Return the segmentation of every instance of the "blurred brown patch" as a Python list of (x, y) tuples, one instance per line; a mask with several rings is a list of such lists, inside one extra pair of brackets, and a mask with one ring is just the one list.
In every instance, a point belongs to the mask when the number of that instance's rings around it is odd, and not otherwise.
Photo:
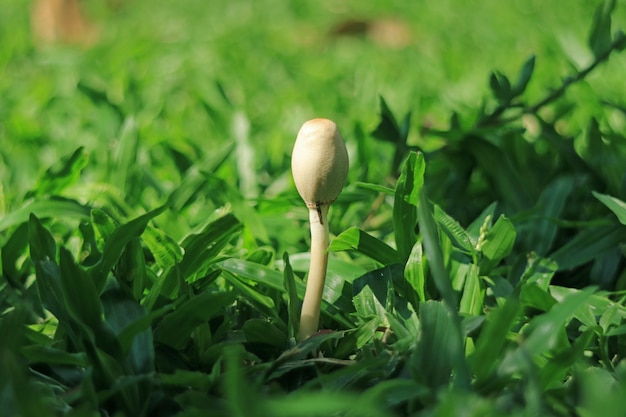
[(412, 40), (411, 30), (408, 24), (399, 19), (393, 18), (381, 18), (379, 19), (350, 19), (340, 22), (331, 28), (329, 32), (331, 37), (361, 37), (366, 38), (384, 47), (396, 48), (400, 48), (408, 46)]
[(44, 45), (56, 43), (64, 43), (88, 46), (92, 44), (97, 40), (98, 32), (95, 24), (86, 17), (80, 7), (77, 0), (35, 0), (31, 10), (31, 26), (34, 40), (37, 45)]

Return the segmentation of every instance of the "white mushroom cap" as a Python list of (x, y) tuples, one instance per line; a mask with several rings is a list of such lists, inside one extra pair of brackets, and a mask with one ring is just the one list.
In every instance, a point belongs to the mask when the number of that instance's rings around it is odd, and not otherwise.
[(319, 205), (331, 204), (338, 196), (345, 184), (347, 178), (349, 164), (347, 151), (342, 137), (335, 123), (327, 119), (317, 118), (305, 122), (299, 131), (294, 146), (292, 156), (292, 173), (297, 190), (308, 207), (313, 208)]

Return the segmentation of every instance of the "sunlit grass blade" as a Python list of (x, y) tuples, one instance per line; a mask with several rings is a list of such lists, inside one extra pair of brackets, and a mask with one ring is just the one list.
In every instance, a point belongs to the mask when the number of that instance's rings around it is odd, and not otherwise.
[(419, 297), (419, 301), (426, 301), (427, 296), (426, 291), (426, 284), (425, 271), (427, 268), (425, 265), (427, 261), (423, 255), (423, 250), (421, 242), (417, 242), (414, 246), (406, 263), (404, 273), (405, 278), (410, 285)]
[(75, 150), (72, 154), (64, 157), (54, 165), (47, 169), (45, 173), (41, 176), (32, 190), (28, 193), (26, 197), (37, 197), (47, 195), (57, 195), (65, 188), (77, 182), (83, 169), (87, 166), (89, 157), (82, 146)]
[(393, 217), (394, 230), (397, 250), (402, 260), (407, 259), (417, 239), (416, 231), (417, 221), (417, 208), (420, 201), (419, 197), (424, 181), (425, 163), (423, 154), (420, 153), (410, 152), (408, 156), (403, 162), (401, 172), (397, 182), (394, 196)]
[(603, 194), (593, 191), (592, 192), (593, 196), (597, 198), (601, 202), (613, 212), (621, 224), (626, 225), (626, 203), (618, 198), (613, 197), (609, 195)]
[(398, 252), (385, 243), (364, 231), (354, 227), (343, 232), (333, 239), (328, 249), (330, 251), (355, 250), (379, 262), (384, 265), (400, 262), (401, 259)]
[(465, 314), (477, 316), (481, 314), (484, 306), (485, 290), (485, 286), (479, 275), (479, 270), (477, 266), (473, 264), (469, 264), (469, 269), (466, 275), (463, 291), (463, 294), (460, 301), (459, 310), (460, 314)]
[(517, 233), (512, 223), (509, 219), (502, 215), (498, 219), (494, 225), (488, 230), (480, 247), (480, 251), (483, 257), (480, 263), (481, 273), (485, 274), (491, 271), (500, 262), (511, 253), (516, 239)]
[(73, 218), (79, 220), (88, 220), (90, 215), (90, 208), (74, 200), (57, 197), (47, 199), (37, 200), (28, 203), (20, 208), (10, 212), (0, 220), (0, 232), (12, 227), (28, 221), (30, 215), (33, 214), (42, 219), (49, 218)]

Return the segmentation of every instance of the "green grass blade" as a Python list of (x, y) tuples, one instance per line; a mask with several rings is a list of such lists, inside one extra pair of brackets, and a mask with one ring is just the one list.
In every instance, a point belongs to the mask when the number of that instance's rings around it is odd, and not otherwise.
[(423, 250), (421, 242), (417, 242), (414, 246), (406, 263), (404, 271), (404, 277), (411, 287), (417, 294), (419, 298), (419, 301), (426, 301), (427, 296), (426, 292), (425, 265), (426, 261), (423, 256)]
[(411, 370), (417, 381), (435, 390), (450, 383), (453, 372), (457, 382), (462, 387), (469, 387), (469, 378), (467, 373), (463, 339), (459, 329), (457, 318), (446, 305), (441, 302), (431, 300), (420, 304), (419, 314), (421, 331), (415, 351), (411, 357)]
[(420, 229), (423, 239), (423, 245), (429, 262), (429, 266), (432, 273), (435, 285), (441, 295), (447, 304), (452, 310), (456, 311), (457, 305), (457, 297), (454, 291), (451, 283), (451, 279), (445, 267), (443, 255), (437, 226), (432, 211), (432, 207), (423, 191), (420, 195), (420, 203), (418, 207)]
[(387, 265), (400, 262), (401, 260), (398, 252), (390, 246), (364, 231), (354, 227), (352, 227), (335, 237), (330, 244), (328, 251), (334, 251), (355, 250), (377, 261), (384, 265)]
[(12, 227), (28, 221), (30, 215), (33, 214), (39, 218), (43, 219), (48, 218), (74, 218), (80, 220), (88, 220), (90, 216), (90, 207), (81, 204), (74, 200), (57, 197), (53, 198), (33, 201), (28, 203), (20, 208), (7, 214), (7, 215), (0, 219), (0, 232)]
[(560, 271), (566, 270), (570, 270), (589, 262), (612, 250), (626, 240), (626, 230), (612, 226), (599, 226), (593, 228), (583, 229), (577, 235), (564, 245), (549, 255), (549, 258), (557, 263)]
[(101, 328), (103, 312), (97, 289), (88, 273), (74, 263), (72, 256), (66, 248), (60, 247), (60, 273), (65, 303), (65, 307), (71, 312), (74, 319), (93, 330)]
[(470, 264), (469, 269), (466, 275), (462, 296), (460, 301), (459, 312), (462, 314), (477, 316), (481, 314), (484, 306), (485, 290), (485, 286), (479, 275), (479, 269), (475, 264)]
[(149, 221), (165, 211), (168, 206), (162, 206), (143, 215), (131, 221), (116, 228), (109, 238), (106, 241), (102, 253), (102, 258), (98, 265), (96, 265), (94, 272), (94, 278), (96, 283), (96, 287), (99, 291), (102, 289), (108, 273), (119, 259), (126, 245), (132, 240), (141, 236), (145, 229)]
[(32, 191), (27, 194), (27, 197), (36, 197), (46, 195), (53, 195), (58, 194), (67, 187), (77, 182), (80, 177), (82, 171), (87, 165), (89, 159), (82, 145), (74, 151), (71, 155), (64, 157), (54, 165), (52, 166), (40, 177)]
[(513, 225), (509, 219), (502, 215), (498, 219), (494, 225), (488, 231), (480, 248), (483, 257), (480, 263), (481, 270), (481, 274), (486, 274), (501, 262), (506, 256), (510, 254), (513, 248), (517, 234)]
[(469, 235), (461, 226), (458, 222), (442, 210), (439, 206), (435, 205), (434, 208), (434, 217), (443, 232), (446, 233), (456, 247), (467, 254), (474, 255), (476, 251)]
[(626, 225), (626, 203), (623, 201), (612, 196), (592, 191), (593, 196), (601, 202), (613, 212), (621, 224)]
[(217, 314), (224, 311), (227, 307), (231, 305), (235, 298), (233, 293), (229, 292), (214, 293), (206, 292), (194, 296), (184, 302), (174, 311), (164, 316), (156, 328), (154, 337), (156, 342), (161, 343), (176, 349), (183, 349), (190, 341), (190, 335), (195, 328), (204, 323)]
[(289, 256), (286, 251), (283, 255), (284, 270), (283, 268), (283, 283), (284, 289), (287, 295), (288, 327), (288, 335), (290, 339), (298, 336), (300, 308), (299, 307), (300, 301), (298, 297), (294, 275), (291, 265), (289, 261)]
[(476, 344), (475, 350), (469, 360), (472, 372), (476, 377), (478, 381), (483, 381), (490, 376), (498, 364), (498, 362), (502, 357), (503, 350), (507, 343), (509, 335), (522, 312), (521, 307), (517, 299), (517, 295), (513, 294), (506, 300), (504, 304), (490, 312), (487, 316), (485, 325), (481, 332)]
[(397, 182), (394, 196), (393, 219), (396, 247), (401, 259), (404, 260), (408, 259), (413, 246), (417, 240), (415, 229), (417, 225), (417, 208), (419, 204), (419, 197), (424, 181), (425, 163), (423, 154), (420, 153), (410, 152), (408, 156), (403, 163), (400, 176)]

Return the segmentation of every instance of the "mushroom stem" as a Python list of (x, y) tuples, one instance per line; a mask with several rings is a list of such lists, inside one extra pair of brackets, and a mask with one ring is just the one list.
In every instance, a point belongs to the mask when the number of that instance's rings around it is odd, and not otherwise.
[(299, 334), (299, 340), (303, 340), (307, 338), (318, 331), (321, 304), (327, 269), (329, 238), (329, 230), (327, 216), (329, 208), (329, 204), (316, 204), (315, 208), (309, 208), (310, 225), (311, 233), (311, 243), (310, 262), (305, 294), (302, 307), (301, 314)]

